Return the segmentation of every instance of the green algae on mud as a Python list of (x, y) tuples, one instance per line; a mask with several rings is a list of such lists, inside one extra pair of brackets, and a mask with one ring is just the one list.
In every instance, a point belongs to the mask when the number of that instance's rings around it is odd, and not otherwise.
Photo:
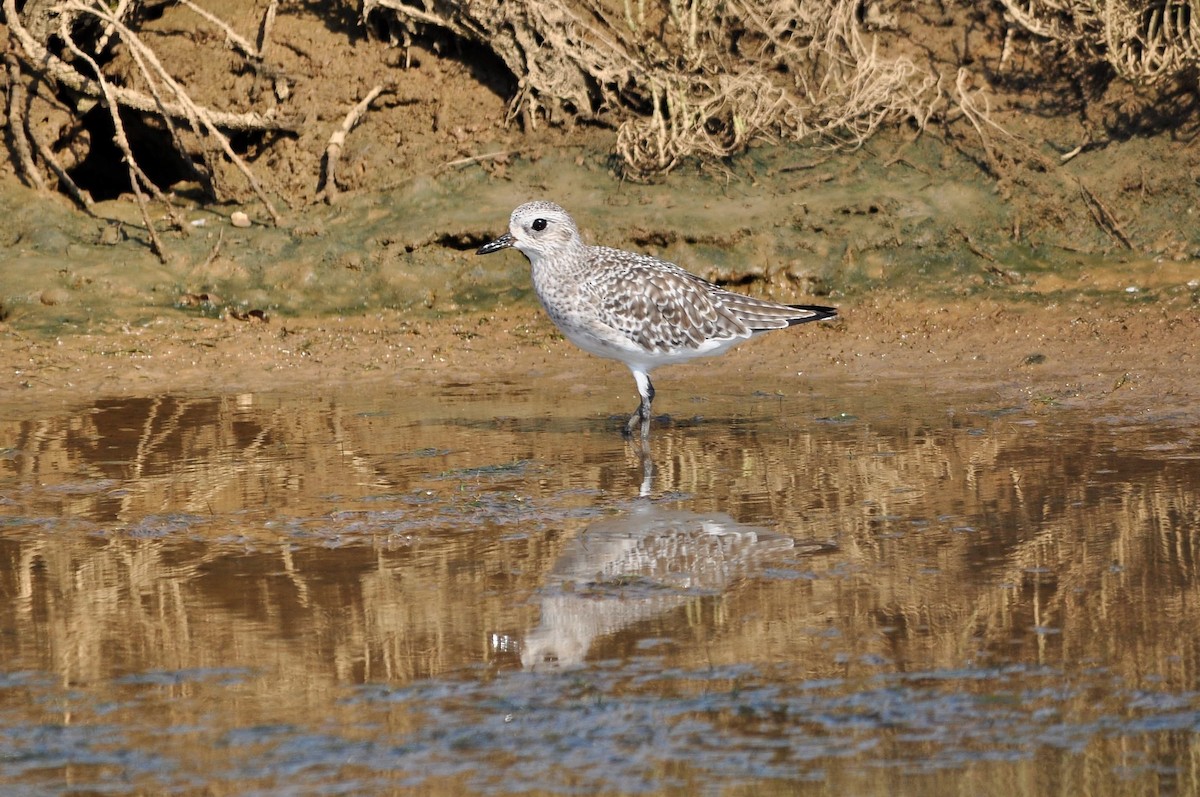
[(861, 296), (880, 289), (921, 295), (1022, 297), (1052, 280), (1059, 294), (1116, 295), (1131, 284), (1158, 284), (1162, 289), (1183, 290), (1186, 272), (1166, 258), (1082, 254), (1105, 248), (1092, 231), (1020, 230), (1016, 211), (964, 158), (954, 159), (926, 140), (895, 143), (882, 136), (863, 152), (832, 156), (781, 147), (756, 149), (730, 163), (728, 174), (678, 172), (662, 183), (642, 185), (616, 181), (600, 153), (555, 152), (511, 160), (502, 179), (475, 167), (412, 178), (381, 194), (344, 195), (335, 206), (313, 205), (292, 211), (279, 229), (256, 222), (246, 230), (229, 225), (230, 207), (193, 207), (185, 211), (190, 234), (166, 233), (167, 263), (151, 256), (133, 204), (123, 200), (100, 203), (96, 219), (71, 210), (61, 198), (36, 195), (5, 180), (0, 198), (0, 236), (10, 242), (0, 300), (12, 328), (53, 333), (82, 329), (100, 320), (134, 321), (161, 312), (216, 315), (256, 310), (283, 317), (354, 314), (392, 308), (421, 318), (531, 301), (525, 262), (518, 257), (482, 262), (472, 251), (504, 228), (511, 208), (533, 197), (551, 198), (571, 210), (590, 242), (652, 252), (718, 282), (780, 298)]

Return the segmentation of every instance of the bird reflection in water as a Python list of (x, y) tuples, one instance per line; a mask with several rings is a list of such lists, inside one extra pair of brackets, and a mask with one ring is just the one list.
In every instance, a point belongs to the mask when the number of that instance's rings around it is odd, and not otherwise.
[(640, 494), (629, 510), (591, 525), (570, 541), (547, 575), (540, 592), (540, 621), (520, 643), (520, 660), (525, 669), (551, 669), (582, 665), (594, 641), (668, 612), (700, 596), (720, 594), (738, 582), (796, 555), (799, 547), (812, 547), (812, 553), (830, 549), (827, 544), (797, 543), (791, 536), (762, 527), (739, 523), (724, 513), (707, 513), (665, 508), (651, 497), (655, 469), (651, 458), (643, 452), (643, 478)]

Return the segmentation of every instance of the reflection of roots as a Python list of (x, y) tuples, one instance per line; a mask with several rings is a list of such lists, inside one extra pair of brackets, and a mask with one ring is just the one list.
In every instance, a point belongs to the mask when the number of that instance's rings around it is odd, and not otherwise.
[(617, 152), (634, 177), (669, 171), (685, 157), (721, 158), (744, 150), (752, 140), (819, 138), (839, 146), (858, 147), (884, 123), (910, 120), (921, 130), (942, 98), (937, 77), (903, 57), (883, 57), (874, 39), (864, 38), (858, 0), (837, 0), (833, 3), (736, 0), (718, 4), (710, 0), (626, 0), (619, 15), (599, 0), (575, 0), (551, 6), (532, 0), (519, 0), (498, 4), (445, 0), (366, 0), (363, 17), (384, 8), (407, 34), (430, 24), (490, 46), (518, 78), (518, 90), (511, 113), (534, 125), (540, 112), (553, 119), (566, 114), (609, 121), (618, 127)]
[[(127, 138), (119, 111), (123, 108), (159, 117), (184, 163), (194, 163), (185, 141), (185, 134), (206, 150), (206, 154), (220, 153), (239, 170), (276, 224), (280, 218), (250, 169), (233, 149), (224, 130), (255, 131), (281, 129), (281, 123), (257, 113), (221, 113), (196, 103), (174, 78), (149, 46), (125, 24), (134, 3), (124, 0), (111, 8), (105, 3), (67, 0), (47, 9), (44, 3), (26, 3), (23, 17), (17, 12), (15, 0), (2, 0), (11, 40), (7, 61), (10, 81), (9, 129), (21, 169), (28, 181), (39, 188), (45, 184), (39, 160), (83, 207), (91, 207), (91, 198), (74, 183), (44, 143), (40, 142), (26, 123), (31, 97), (22, 81), (28, 76), (34, 94), (44, 84), (57, 84), (104, 105), (115, 129), (114, 139), (128, 170), (130, 187), (137, 201), (154, 250), (164, 256), (146, 201), (147, 192), (165, 206), (173, 225), (186, 233), (186, 227), (170, 202), (140, 167)], [(97, 58), (113, 36), (122, 40), (146, 90), (116, 85), (105, 73)], [(262, 43), (256, 48), (233, 32), (229, 26), (188, 0), (181, 0), (183, 4), (223, 30), (232, 47), (253, 61), (260, 58)], [(264, 19), (262, 41), (266, 38), (277, 4), (273, 0)], [(50, 51), (46, 43), (54, 35), (62, 44), (64, 58)], [(30, 19), (38, 34), (25, 25)]]

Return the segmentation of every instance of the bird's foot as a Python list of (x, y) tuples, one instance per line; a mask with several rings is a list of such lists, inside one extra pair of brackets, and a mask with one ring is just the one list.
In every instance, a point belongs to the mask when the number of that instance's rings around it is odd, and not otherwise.
[(640, 410), (631, 415), (626, 423), (622, 428), (622, 432), (625, 437), (632, 437), (639, 426), (645, 426), (649, 423), (642, 416)]
[(623, 428), (623, 435), (628, 438), (634, 436), (635, 432), (639, 432), (640, 436), (643, 440), (648, 439), (651, 415), (644, 407), (639, 407), (631, 416)]

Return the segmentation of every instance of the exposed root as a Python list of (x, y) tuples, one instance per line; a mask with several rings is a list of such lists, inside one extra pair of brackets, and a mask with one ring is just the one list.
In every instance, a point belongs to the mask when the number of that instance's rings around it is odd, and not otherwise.
[(23, 84), (19, 65), (10, 51), (5, 55), (9, 78), (8, 113), (13, 148), (16, 155), (19, 172), (27, 183), (40, 190), (45, 190), (46, 185), (41, 173), (34, 162), (30, 146), (31, 138), (27, 123), (27, 114), (28, 96)]
[[(806, 141), (841, 150), (860, 147), (884, 125), (906, 124), (919, 135), (934, 118), (958, 125), (977, 160), (1001, 179), (1014, 161), (1052, 169), (1028, 142), (1007, 132), (995, 118), (987, 93), (966, 69), (938, 74), (893, 30), (911, 10), (904, 4), (874, 0), (619, 0), (362, 0), (361, 14), (369, 29), (405, 46), (431, 27), (491, 49), (517, 79), (507, 117), (529, 127), (582, 120), (616, 129), (615, 149), (629, 178), (651, 179), (694, 157), (713, 165), (759, 141)], [(179, 168), (190, 168), (217, 200), (227, 160), (277, 224), (280, 217), (255, 173), (230, 142), (231, 132), (294, 130), (275, 110), (256, 111), (260, 82), (254, 81), (246, 113), (221, 112), (195, 101), (137, 26), (148, 0), (0, 0), (9, 35), (7, 121), (14, 164), (24, 180), (41, 191), (57, 187), (88, 208), (92, 201), (68, 176), (81, 154), (74, 147), (54, 158), (61, 141), (40, 141), (31, 124), (51, 102), (54, 114), (81, 119), (98, 101), (111, 118), (136, 198), (151, 197), (174, 209), (139, 166), (121, 125), (139, 114), (163, 129), (178, 153)], [(1003, 0), (1001, 69), (1030, 37), (1052, 41), (1083, 67), (1106, 62), (1120, 77), (1146, 85), (1172, 78), (1189, 87), (1200, 67), (1200, 0)], [(288, 77), (267, 63), (280, 0), (267, 0), (255, 35), (242, 34), (199, 0), (176, 0), (198, 26), (217, 30), (219, 39), (284, 102), (292, 89)], [(337, 201), (337, 174), (347, 137), (383, 90), (378, 86), (350, 111), (326, 144), (317, 190), (326, 202)], [(1056, 160), (1065, 163), (1085, 149), (1077, 148)]]
[[(1028, 142), (1005, 129), (992, 118), (990, 103), (985, 89), (973, 87), (973, 74), (965, 68), (959, 68), (952, 97), (954, 105), (974, 130), (984, 153), (983, 165), (996, 179), (1006, 179), (1006, 165), (1018, 159), (1041, 171), (1050, 171), (1052, 163), (1039, 154)], [(1001, 147), (994, 142), (996, 138), (1003, 139), (1005, 145)]]
[(323, 198), (329, 205), (337, 201), (339, 191), (336, 178), (337, 165), (348, 134), (358, 123), (368, 110), (372, 102), (386, 90), (383, 85), (377, 85), (370, 90), (366, 96), (347, 113), (341, 125), (331, 136), (328, 142), (325, 153), (322, 184), (318, 191), (318, 198)]
[(33, 127), (28, 124), (28, 112), (33, 95), (26, 90), (19, 62), (11, 50), (5, 56), (10, 88), (8, 113), (12, 144), (17, 158), (19, 171), (26, 183), (39, 190), (47, 190), (47, 185), (33, 157), (33, 152), (54, 173), (60, 189), (65, 191), (81, 208), (90, 214), (93, 208), (93, 201), (90, 195), (78, 186), (63, 167), (51, 148), (43, 142)]
[[(161, 118), (183, 164), (193, 163), (184, 139), (185, 132), (212, 152), (218, 152), (239, 170), (276, 224), (280, 217), (251, 170), (230, 144), (226, 131), (260, 131), (289, 129), (289, 125), (270, 114), (218, 112), (196, 103), (174, 78), (155, 53), (126, 22), (139, 4), (136, 0), (123, 0), (111, 5), (100, 1), (66, 0), (48, 8), (46, 3), (26, 3), (37, 33), (26, 26), (14, 0), (3, 0), (2, 5), (10, 37), (9, 64), (10, 86), (19, 86), (25, 74), (50, 86), (60, 86), (103, 103), (114, 126), (115, 140), (130, 174), (130, 186), (142, 212), (154, 251), (165, 256), (146, 204), (147, 193), (163, 204), (174, 225), (186, 234), (187, 228), (166, 195), (146, 176), (130, 146), (120, 117), (123, 108)], [(21, 169), (35, 187), (46, 186), (40, 169), (50, 169), (61, 187), (87, 208), (92, 202), (74, 183), (27, 126), (23, 109), (9, 115), (9, 130)], [(97, 56), (113, 37), (120, 38), (141, 77), (146, 91), (116, 84), (106, 76)], [(268, 10), (257, 46), (252, 45), (219, 19), (189, 0), (180, 0), (187, 7), (221, 29), (232, 46), (250, 60), (259, 60), (268, 35), (275, 2)], [(80, 30), (95, 30), (75, 23), (89, 17), (100, 24), (99, 39), (80, 41)], [(50, 51), (48, 21), (57, 19), (54, 31), (65, 56)], [(20, 107), (21, 91), (10, 92), (10, 107)], [(211, 178), (205, 183), (213, 189)]]
[(446, 162), (440, 167), (439, 171), (449, 169), (490, 161), (505, 162), (509, 158), (519, 153), (519, 150), (500, 150), (456, 159)]
[[(16, 38), (24, 71), (51, 79), (90, 98), (101, 99), (103, 94), (98, 84), (80, 73), (47, 50), (21, 23), (21, 19), (15, 8), (15, 0), (3, 0), (3, 7), (10, 34)], [(293, 122), (254, 112), (233, 113), (210, 110), (206, 113), (211, 123), (222, 130), (249, 131), (290, 131), (296, 129)], [(110, 86), (113, 95), (122, 107), (181, 120), (190, 119), (193, 104), (166, 101), (160, 104), (154, 98), (136, 90), (120, 86)], [(83, 6), (85, 12), (115, 20), (115, 12), (110, 12), (104, 7)], [(81, 2), (72, 2), (63, 6), (82, 6)]]
[(907, 120), (922, 130), (942, 98), (937, 76), (904, 57), (882, 57), (874, 38), (863, 36), (858, 0), (836, 0), (832, 3), (809, 0), (659, 0), (626, 0), (618, 15), (602, 0), (572, 0), (553, 4), (524, 0), (493, 4), (451, 0), (430, 5), (419, 0), (365, 0), (362, 17), (384, 12), (410, 34), (429, 24), (492, 48), (519, 80), (508, 115), (532, 127), (541, 118), (577, 117), (614, 123), (618, 129), (616, 149), (630, 177), (643, 178), (671, 170), (685, 158), (696, 156), (712, 161), (742, 151), (755, 139), (818, 139), (839, 147), (858, 147), (883, 124)]
[[(104, 77), (102, 71), (93, 58), (78, 47), (71, 37), (68, 20), (64, 18), (61, 23), (60, 34), (65, 44), (76, 56), (92, 67), (96, 75), (97, 81), (103, 93), (115, 128), (114, 141), (121, 150), (128, 169), (130, 186), (134, 194), (150, 240), (151, 249), (162, 261), (166, 262), (166, 254), (151, 218), (142, 187), (150, 188), (162, 202), (166, 199), (138, 165), (128, 142), (118, 113), (119, 106), (113, 97), (109, 83)], [(182, 230), (187, 229), (180, 218), (175, 217), (176, 225)], [(166, 206), (173, 211), (169, 202), (165, 202)]]
[(1056, 42), (1081, 63), (1107, 62), (1121, 78), (1137, 83), (1150, 84), (1195, 70), (1200, 63), (1200, 6), (1193, 0), (1166, 2), (1162, 0), (1001, 0), (1003, 6), (1016, 24), (1034, 36)]
[(997, 133), (1010, 137), (1009, 133), (991, 120), (987, 96), (982, 90), (971, 91), (971, 73), (965, 68), (960, 68), (955, 81), (955, 99), (957, 106), (976, 133), (985, 154), (985, 159), (989, 169), (995, 177), (1003, 177), (1003, 172), (1000, 159), (992, 143), (992, 134)]

